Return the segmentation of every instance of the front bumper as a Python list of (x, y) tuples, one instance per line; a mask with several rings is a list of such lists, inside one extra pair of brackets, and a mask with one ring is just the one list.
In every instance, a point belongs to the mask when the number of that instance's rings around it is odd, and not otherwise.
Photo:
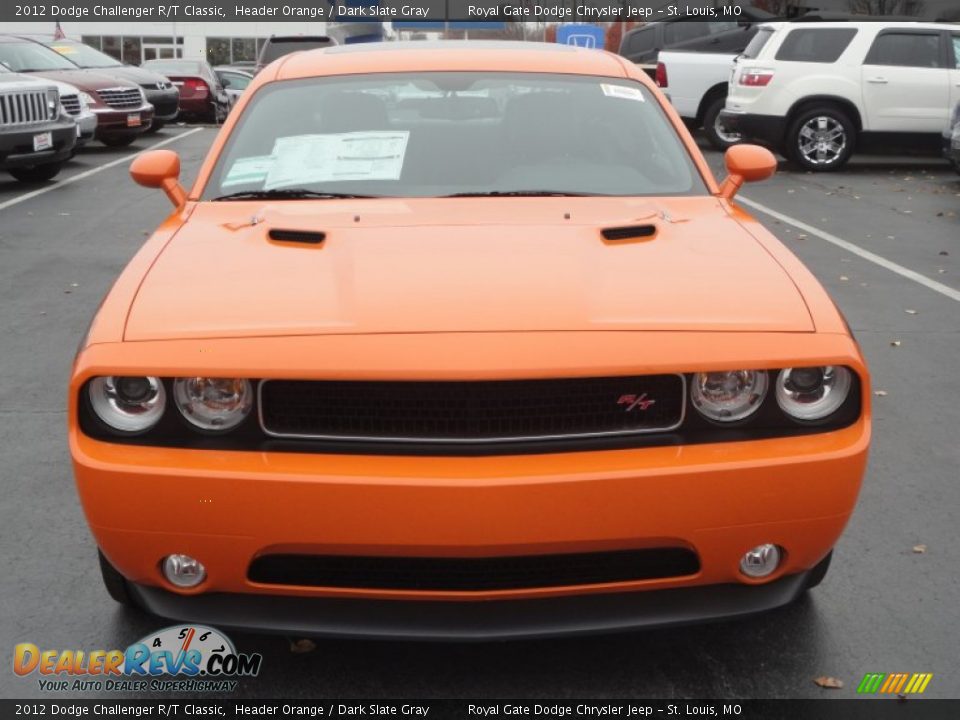
[[(854, 507), (866, 465), (870, 436), (869, 379), (855, 346), (847, 335), (788, 333), (776, 335), (777, 362), (789, 367), (824, 362), (853, 366), (863, 380), (861, 416), (852, 425), (828, 432), (768, 439), (536, 454), (415, 456), (178, 448), (114, 443), (86, 436), (78, 426), (79, 394), (89, 376), (102, 374), (253, 376), (267, 368), (272, 377), (431, 378), (563, 377), (598, 368), (611, 375), (719, 368), (732, 362), (765, 367), (772, 343), (769, 335), (717, 334), (709, 338), (711, 361), (704, 360), (701, 344), (688, 333), (658, 334), (594, 333), (588, 344), (563, 336), (544, 369), (543, 337), (519, 337), (501, 345), (483, 334), (416, 338), (292, 338), (93, 343), (78, 355), (71, 386), (69, 442), (79, 494), (96, 543), (149, 609), (171, 617), (210, 619), (223, 612), (221, 624), (283, 631), (287, 598), (323, 601), (289, 615), (303, 623), (310, 608), (340, 608), (357, 602), (355, 624), (387, 608), (402, 618), (444, 605), (472, 608), (513, 606), (522, 615), (535, 602), (565, 598), (585, 613), (613, 613), (612, 629), (726, 616), (737, 612), (695, 604), (679, 619), (657, 612), (640, 597), (675, 590), (706, 594), (733, 584), (746, 608), (762, 609), (789, 602), (798, 590), (788, 580), (814, 568), (834, 547)], [(507, 558), (681, 547), (696, 553), (698, 569), (620, 581), (464, 590), (321, 584), (291, 582), (290, 575), (265, 582), (250, 580), (251, 562), (266, 555), (312, 555), (390, 558)], [(160, 574), (161, 559), (172, 553), (190, 554), (205, 564), (208, 577), (195, 589), (173, 588)], [(743, 552), (763, 543), (776, 543), (786, 551), (778, 571), (761, 581), (747, 579), (738, 568)], [(469, 358), (470, 365), (449, 370), (450, 357)], [(598, 620), (570, 632), (593, 632), (603, 624)], [(336, 632), (318, 620), (310, 632)], [(783, 595), (763, 588), (784, 586)], [(102, 319), (92, 334), (105, 332)]]
[[(105, 136), (119, 136), (138, 135), (147, 131), (152, 123), (154, 115), (154, 107), (147, 103), (137, 108), (119, 110), (111, 108), (91, 108), (97, 119), (96, 134), (97, 139), (101, 139)], [(132, 127), (129, 123), (129, 117), (134, 114), (139, 115), (140, 124)]]
[(298, 636), (376, 639), (465, 641), (507, 640), (630, 631), (744, 617), (791, 603), (805, 590), (810, 572), (802, 572), (758, 587), (732, 584), (640, 593), (621, 593), (526, 600), (452, 603), (424, 601), (351, 600), (298, 597), (269, 597), (239, 594), (213, 594), (186, 596), (153, 587), (133, 585), (130, 589), (136, 602), (151, 613), (179, 622), (210, 624), (237, 630), (248, 630)]
[[(64, 161), (69, 158), (77, 140), (75, 121), (68, 116), (55, 122), (41, 125), (27, 129), (0, 132), (0, 169), (34, 166)], [(33, 150), (33, 139), (36, 134), (50, 131), (53, 143), (52, 149), (37, 152)]]
[(165, 123), (174, 121), (179, 113), (179, 91), (174, 87), (167, 90), (155, 90), (144, 89), (147, 100), (154, 108), (154, 120)]
[(740, 134), (743, 141), (762, 145), (774, 150), (781, 150), (784, 144), (786, 128), (786, 121), (785, 117), (746, 113), (725, 109), (720, 112), (720, 121), (728, 131)]

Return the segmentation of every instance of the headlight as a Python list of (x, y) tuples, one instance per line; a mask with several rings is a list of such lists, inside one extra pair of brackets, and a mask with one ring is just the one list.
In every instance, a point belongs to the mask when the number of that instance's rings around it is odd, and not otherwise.
[(88, 386), (88, 396), (93, 410), (97, 417), (115, 431), (125, 434), (137, 434), (145, 432), (158, 423), (165, 409), (166, 397), (164, 387), (160, 379), (155, 377), (118, 376), (95, 377)]
[(798, 420), (813, 421), (823, 419), (838, 410), (847, 398), (852, 384), (851, 372), (843, 366), (826, 366), (823, 367), (789, 368), (781, 371), (776, 382), (776, 399), (781, 409), (790, 416)]
[(59, 102), (59, 91), (55, 88), (54, 88), (47, 91), (46, 99), (48, 109), (51, 115), (56, 112)]
[(768, 379), (766, 371), (746, 370), (716, 372), (696, 373), (693, 378), (691, 393), (691, 399), (695, 408), (707, 419), (718, 422), (733, 422), (745, 419), (758, 410), (766, 395), (768, 387)]
[(173, 389), (175, 404), (185, 419), (194, 426), (203, 430), (217, 432), (225, 432), (239, 425), (249, 413), (253, 404), (253, 392), (250, 382), (245, 379), (234, 379), (194, 377), (175, 379)]
[(84, 92), (80, 92), (78, 95), (82, 107), (90, 106), (96, 103), (95, 99), (88, 93)]
[(146, 104), (147, 100), (147, 98), (144, 90), (142, 87), (138, 87), (140, 93), (141, 103), (142, 104)]

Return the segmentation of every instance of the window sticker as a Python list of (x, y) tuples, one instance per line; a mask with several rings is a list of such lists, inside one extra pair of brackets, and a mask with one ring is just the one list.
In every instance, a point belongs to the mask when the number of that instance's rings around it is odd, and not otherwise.
[(631, 100), (645, 102), (642, 92), (639, 88), (602, 83), (601, 88), (605, 96)]
[(283, 137), (276, 140), (273, 150), (273, 160), (265, 179), (264, 190), (326, 182), (368, 180), (396, 180), (400, 178), (410, 131), (372, 131), (331, 134), (317, 134)]
[(264, 182), (275, 160), (272, 155), (241, 158), (234, 162), (221, 184), (222, 187), (244, 184), (255, 184)]

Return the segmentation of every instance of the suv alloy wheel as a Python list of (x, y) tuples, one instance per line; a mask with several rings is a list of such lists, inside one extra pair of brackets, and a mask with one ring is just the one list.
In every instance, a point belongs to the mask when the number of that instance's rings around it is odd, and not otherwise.
[(852, 153), (856, 138), (856, 132), (853, 124), (843, 112), (831, 106), (819, 106), (801, 113), (791, 124), (786, 137), (786, 154), (805, 169), (815, 171), (831, 171), (842, 167), (848, 160)]

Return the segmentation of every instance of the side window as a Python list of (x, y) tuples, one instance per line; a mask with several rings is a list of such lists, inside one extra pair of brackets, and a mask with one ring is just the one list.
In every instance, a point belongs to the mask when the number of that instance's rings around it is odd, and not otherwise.
[(954, 34), (952, 37), (952, 48), (954, 60), (954, 67), (960, 69), (960, 35)]
[(710, 29), (708, 23), (693, 21), (678, 21), (668, 23), (664, 29), (664, 44), (667, 46), (704, 37), (710, 34)]
[(926, 68), (942, 68), (940, 49), (940, 34), (902, 33), (891, 32), (879, 35), (875, 40), (864, 62), (867, 65), (896, 66)]
[(857, 28), (827, 28), (825, 29), (799, 29), (793, 30), (787, 35), (776, 54), (776, 60), (803, 62), (835, 63), (848, 46), (857, 32)]
[(760, 53), (772, 36), (774, 32), (772, 28), (767, 28), (761, 27), (747, 45), (742, 54), (744, 59), (756, 59)]
[(635, 33), (630, 37), (628, 45), (628, 52), (633, 53), (640, 53), (650, 51), (654, 49), (655, 39), (655, 34), (653, 28), (640, 31)]

